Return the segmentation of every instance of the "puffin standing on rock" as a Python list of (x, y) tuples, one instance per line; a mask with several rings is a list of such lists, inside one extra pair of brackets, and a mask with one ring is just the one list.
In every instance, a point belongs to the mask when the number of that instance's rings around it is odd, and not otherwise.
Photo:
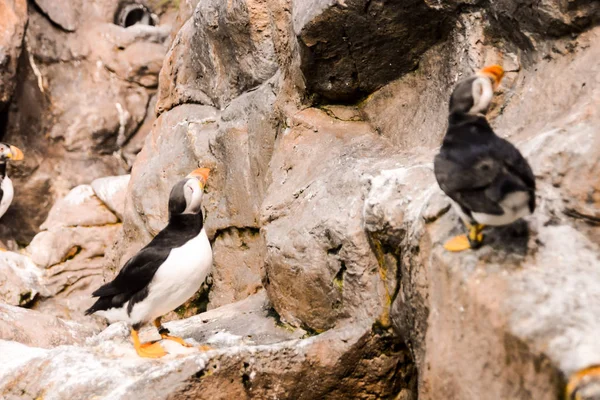
[(191, 347), (183, 339), (169, 335), (169, 331), (161, 325), (161, 316), (177, 308), (195, 294), (205, 280), (212, 267), (212, 250), (204, 228), (201, 207), (204, 187), (208, 179), (209, 169), (201, 168), (195, 170), (173, 187), (169, 199), (169, 221), (167, 226), (154, 237), (152, 241), (127, 262), (113, 281), (102, 286), (92, 294), (99, 299), (86, 311), (86, 315), (96, 313), (107, 318), (110, 322), (125, 321), (132, 325), (131, 335), (135, 349), (140, 357), (158, 358), (167, 354), (158, 342), (139, 343), (138, 331), (142, 325), (152, 321), (163, 339), (172, 340), (186, 347)]
[(483, 239), (482, 229), (487, 225), (496, 226), (507, 225), (534, 212), (535, 206), (535, 178), (531, 168), (523, 156), (512, 144), (496, 135), (483, 115), (489, 108), (493, 96), (493, 92), (498, 86), (504, 74), (502, 67), (495, 65), (484, 68), (476, 75), (459, 82), (451, 95), (449, 125), (440, 150), (434, 161), (434, 172), (439, 186), (453, 201), (454, 207), (469, 231), (468, 235), (460, 235), (446, 242), (443, 246), (450, 251), (460, 251), (481, 246)]

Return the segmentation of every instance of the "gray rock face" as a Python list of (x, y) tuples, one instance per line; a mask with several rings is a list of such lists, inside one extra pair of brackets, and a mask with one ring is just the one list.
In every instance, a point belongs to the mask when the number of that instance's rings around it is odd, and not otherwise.
[[(298, 339), (302, 331), (291, 332), (277, 325), (275, 319), (267, 315), (266, 300), (263, 292), (237, 304), (220, 308), (192, 318), (167, 324), (172, 333), (213, 346), (214, 351), (200, 352), (196, 349), (186, 349), (172, 342), (162, 342), (173, 353), (162, 360), (143, 360), (136, 356), (128, 339), (128, 330), (124, 325), (116, 324), (86, 342), (85, 346), (63, 346), (49, 350), (27, 347), (15, 342), (0, 341), (0, 355), (19, 354), (19, 357), (6, 364), (0, 372), (0, 394), (9, 400), (17, 397), (34, 399), (42, 393), (50, 400), (64, 395), (69, 398), (86, 398), (100, 396), (118, 399), (130, 399), (148, 396), (156, 399), (201, 398), (264, 398), (274, 394), (282, 398), (307, 399), (325, 397), (335, 399), (343, 399), (365, 389), (374, 396), (385, 397), (404, 390), (408, 392), (414, 382), (414, 371), (405, 369), (407, 349), (388, 335), (378, 335), (358, 326), (350, 327), (307, 339)], [(58, 373), (62, 377), (60, 394), (46, 390), (58, 378)], [(145, 338), (157, 336), (156, 331), (142, 333)], [(372, 354), (386, 351), (384, 355), (373, 358)], [(272, 382), (279, 382), (274, 389)]]
[(85, 321), (82, 312), (92, 304), (91, 292), (103, 283), (103, 272), (106, 267), (104, 256), (116, 238), (121, 226), (119, 219), (108, 207), (107, 203), (116, 209), (121, 208), (121, 213), (126, 189), (129, 175), (121, 177), (108, 177), (97, 180), (90, 185), (77, 186), (64, 198), (58, 201), (50, 211), (48, 219), (42, 226), (43, 231), (36, 235), (26, 250), (33, 262), (41, 269), (39, 273), (43, 275), (44, 298), (35, 304), (36, 309), (49, 312), (65, 318)]
[(266, 81), (274, 75), (278, 68), (273, 42), (274, 30), (270, 20), (270, 12), (267, 2), (252, 0), (236, 0), (227, 4), (217, 0), (200, 1), (192, 16), (179, 31), (164, 62), (161, 74), (157, 112), (161, 113), (183, 103), (198, 103), (223, 108), (234, 98)]
[(159, 70), (168, 47), (170, 26), (153, 26), (137, 24), (127, 28), (112, 24), (121, 3), (117, 0), (87, 1), (57, 1), (39, 0), (32, 4), (23, 20), (28, 20), (26, 37), (27, 53), (21, 59), (18, 79), (11, 77), (19, 54), (11, 55), (10, 70), (0, 66), (3, 81), (17, 83), (9, 110), (3, 140), (21, 147), (25, 154), (25, 160), (10, 171), (17, 192), (11, 208), (4, 217), (0, 235), (2, 239), (14, 239), (26, 245), (38, 231), (53, 203), (64, 196), (75, 186), (91, 183), (94, 179), (126, 173), (131, 166), (121, 152), (138, 132), (146, 118), (151, 97), (156, 91)]
[(4, 350), (2, 354), (3, 367), (0, 371), (1, 380), (5, 373), (11, 369), (13, 363), (27, 363), (29, 354), (43, 354), (43, 349), (49, 349), (64, 345), (82, 345), (88, 337), (97, 332), (90, 328), (72, 321), (63, 320), (49, 314), (4, 304), (0, 304), (0, 345)]
[(209, 308), (215, 308), (241, 300), (262, 288), (262, 278), (264, 274), (263, 263), (264, 257), (262, 253), (265, 247), (257, 229), (247, 229), (241, 230), (233, 228), (227, 231), (222, 231), (215, 240), (213, 245), (214, 269), (212, 275), (212, 284), (209, 294)]
[[(598, 97), (598, 81), (586, 77), (600, 48), (594, 44), (598, 34), (597, 29), (579, 38), (582, 49), (558, 60), (538, 62), (535, 72), (523, 72), (527, 78), (517, 81), (501, 113), (493, 122), (498, 133), (511, 138), (530, 161), (538, 181), (538, 208), (533, 217), (505, 228), (489, 230), (486, 238), (488, 245), (476, 252), (449, 254), (440, 246), (461, 225), (439, 193), (429, 162), (408, 164), (374, 175), (365, 204), (365, 225), (376, 245), (382, 249), (383, 267), (402, 276), (390, 313), (395, 330), (408, 339), (419, 369), (420, 393), (424, 398), (435, 398), (435, 393), (445, 392), (452, 398), (481, 398), (495, 392), (497, 398), (556, 398), (562, 395), (561, 381), (576, 371), (598, 363), (596, 311), (587, 300), (597, 298), (599, 256), (597, 227), (593, 221), (597, 205), (592, 198), (581, 193), (594, 193), (597, 179), (587, 174), (597, 157), (596, 136), (591, 133), (599, 118), (592, 105)], [(566, 92), (564, 100), (551, 106), (533, 99), (549, 98), (555, 90)], [(510, 369), (503, 363), (487, 364), (490, 359), (509, 361)], [(543, 84), (542, 80), (556, 82), (554, 89)], [(433, 152), (425, 158), (431, 160)]]
[(89, 226), (113, 224), (118, 221), (117, 217), (113, 214), (95, 194), (91, 185), (80, 185), (71, 190), (67, 196), (57, 202), (50, 211), (46, 220), (39, 228), (45, 230), (58, 227)]
[(285, 321), (320, 332), (333, 327), (338, 320), (350, 317), (360, 320), (375, 320), (382, 311), (383, 291), (377, 269), (377, 260), (371, 250), (361, 222), (363, 184), (360, 177), (368, 167), (368, 158), (387, 151), (368, 124), (361, 122), (348, 122), (337, 120), (318, 110), (308, 109), (296, 115), (291, 126), (280, 140), (271, 162), (273, 179), (263, 206), (262, 230), (267, 248), (265, 263), (266, 287), (275, 308)]
[(24, 256), (16, 253), (4, 251), (0, 253), (0, 300), (6, 304), (16, 306), (28, 306), (35, 301), (39, 295), (48, 295), (48, 291), (43, 285), (42, 273), (31, 260)]
[(332, 1), (328, 0), (314, 1), (301, 1), (294, 1), (293, 23), (301, 49), (302, 71), (306, 79), (308, 90), (322, 96), (329, 101), (352, 101), (364, 96), (417, 67), (421, 54), (445, 36), (450, 21), (441, 11), (428, 7), (423, 1), (372, 1), (362, 0)]
[(25, 25), (27, 24), (27, 0), (3, 0), (0, 3), (0, 20), (2, 20), (2, 28), (0, 32), (0, 110), (3, 110), (10, 99), (16, 86), (16, 74), (19, 57), (21, 53), (23, 41)]
[(125, 207), (127, 187), (130, 180), (130, 175), (123, 175), (119, 176), (105, 177), (94, 180), (91, 185), (95, 195), (122, 221)]
[[(600, 91), (598, 1), (482, 2), (477, 0), (388, 2), (351, 0), (325, 1), (183, 1), (170, 38), (164, 28), (135, 25), (125, 30), (104, 19), (117, 6), (107, 0), (94, 3), (103, 13), (90, 17), (83, 2), (77, 32), (85, 41), (76, 40), (37, 11), (30, 15), (33, 62), (26, 64), (15, 104), (22, 110), (21, 120), (10, 120), (9, 138), (32, 142), (27, 163), (9, 172), (39, 190), (28, 201), (51, 204), (56, 195), (125, 167), (112, 153), (131, 161), (144, 140), (129, 177), (94, 181), (87, 206), (107, 205), (85, 216), (92, 221), (122, 220), (122, 231), (117, 224), (65, 227), (58, 211), (29, 248), (32, 259), (46, 271), (43, 288), (53, 295), (32, 305), (40, 311), (82, 320), (78, 311), (93, 301), (88, 294), (150, 240), (167, 223), (167, 199), (172, 185), (196, 167), (211, 167), (203, 209), (215, 260), (209, 288), (167, 318), (181, 318), (208, 307), (208, 312), (167, 324), (172, 333), (215, 348), (205, 353), (164, 342), (171, 355), (161, 360), (141, 360), (134, 354), (125, 324), (116, 324), (83, 343), (39, 350), (21, 330), (0, 344), (0, 397), (91, 398), (151, 398), (430, 399), (557, 399), (571, 374), (600, 363), (597, 336), (600, 298), (598, 142)], [(452, 255), (441, 244), (464, 229), (433, 177), (432, 161), (446, 129), (448, 99), (454, 83), (486, 64), (501, 63), (507, 72), (487, 117), (498, 134), (514, 142), (529, 160), (538, 178), (536, 214), (507, 227), (487, 229), (483, 248)], [(75, 95), (88, 118), (68, 114), (76, 81), (96, 77), (81, 87), (97, 90), (109, 84), (106, 97), (91, 100)], [(589, 375), (579, 395), (588, 400), (599, 396), (600, 379)], [(154, 93), (159, 47), (171, 46), (159, 76), (159, 94)], [(41, 165), (50, 158), (70, 159), (57, 170), (77, 172), (77, 178)], [(52, 133), (60, 147), (41, 146), (39, 131)], [(26, 118), (54, 105), (52, 119)], [(154, 329), (143, 332), (143, 339), (159, 338)], [(77, 157), (87, 150), (99, 156), (84, 160)], [(41, 27), (53, 33), (44, 39)]]

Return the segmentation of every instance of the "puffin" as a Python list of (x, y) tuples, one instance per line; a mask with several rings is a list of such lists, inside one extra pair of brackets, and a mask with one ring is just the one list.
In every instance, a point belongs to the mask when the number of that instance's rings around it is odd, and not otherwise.
[(4, 143), (0, 143), (0, 218), (4, 215), (12, 202), (14, 194), (14, 190), (12, 182), (6, 173), (8, 161), (18, 161), (24, 158), (23, 152), (15, 146)]
[(505, 71), (498, 65), (492, 65), (484, 68), (476, 74), (459, 82), (456, 86), (450, 98), (448, 127), (439, 152), (434, 158), (434, 174), (441, 189), (451, 200), (455, 210), (468, 229), (468, 234), (456, 236), (445, 243), (444, 248), (449, 251), (455, 252), (479, 248), (483, 241), (483, 229), (487, 226), (498, 226), (507, 225), (534, 212), (535, 208), (535, 177), (529, 164), (516, 147), (506, 140), (497, 136), (485, 117), (493, 97), (493, 92), (499, 85)]
[(84, 313), (88, 315), (95, 313), (106, 318), (109, 322), (124, 321), (131, 325), (131, 336), (135, 350), (140, 357), (159, 358), (167, 354), (159, 342), (141, 343), (138, 334), (142, 325), (152, 322), (159, 332), (162, 339), (174, 341), (186, 347), (192, 347), (181, 338), (170, 335), (168, 330), (161, 325), (161, 317), (184, 303), (198, 291), (212, 268), (213, 259), (211, 246), (204, 228), (201, 206), (204, 188), (209, 176), (209, 168), (198, 168), (174, 185), (170, 193), (168, 204), (169, 220), (167, 225), (140, 251), (127, 261), (114, 280), (105, 284), (91, 294), (98, 300)]

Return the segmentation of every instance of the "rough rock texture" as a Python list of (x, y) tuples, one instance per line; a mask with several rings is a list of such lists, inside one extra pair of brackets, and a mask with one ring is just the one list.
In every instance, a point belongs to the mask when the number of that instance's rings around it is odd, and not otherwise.
[(270, 19), (272, 13), (267, 2), (254, 0), (237, 0), (227, 3), (217, 0), (200, 1), (192, 16), (178, 32), (164, 62), (161, 72), (157, 110), (160, 113), (182, 103), (197, 103), (224, 108), (232, 99), (253, 88), (272, 77), (278, 69), (273, 42), (274, 27)]
[(22, 50), (24, 31), (27, 20), (27, 0), (2, 0), (0, 3), (0, 19), (2, 22), (2, 29), (0, 29), (0, 110), (2, 112), (11, 97), (16, 85), (16, 76), (18, 61)]
[(115, 251), (110, 255), (116, 270), (166, 225), (168, 196), (172, 185), (196, 167), (201, 166), (212, 168), (204, 199), (205, 225), (209, 238), (215, 241), (215, 269), (221, 266), (227, 270), (216, 271), (214, 281), (216, 293), (211, 298), (215, 303), (209, 307), (225, 304), (218, 297), (225, 296), (228, 300), (241, 299), (255, 291), (261, 276), (263, 258), (251, 254), (261, 254), (264, 249), (262, 241), (255, 238), (243, 241), (248, 248), (234, 253), (216, 250), (222, 246), (229, 246), (227, 236), (219, 240), (220, 235), (228, 235), (233, 228), (241, 237), (256, 236), (260, 218), (260, 208), (269, 181), (268, 166), (278, 129), (273, 113), (275, 83), (271, 79), (255, 90), (237, 98), (221, 112), (213, 107), (193, 104), (182, 105), (160, 115), (147, 139), (145, 147), (137, 157), (128, 191), (125, 213), (125, 225)]
[[(25, 161), (12, 167), (9, 172), (17, 189), (12, 206), (4, 217), (0, 235), (1, 239), (15, 239), (22, 245), (26, 245), (38, 231), (53, 203), (64, 196), (75, 186), (89, 184), (96, 178), (126, 173), (130, 167), (131, 155), (125, 149), (129, 141), (138, 140), (137, 135), (147, 134), (148, 130), (140, 131), (146, 118), (152, 95), (156, 92), (158, 73), (169, 44), (170, 18), (164, 17), (165, 23), (153, 26), (138, 24), (126, 28), (113, 23), (121, 2), (114, 0), (61, 2), (52, 0), (36, 0), (28, 9), (28, 23), (24, 41), (25, 51), (19, 62), (19, 73), (16, 80), (9, 75), (14, 68), (4, 68), (0, 61), (1, 81), (17, 83), (2, 129), (3, 140), (21, 147), (25, 154)], [(17, 62), (18, 52), (10, 58), (11, 66)]]
[[(80, 155), (85, 150), (117, 162), (113, 150), (129, 161), (148, 133), (133, 166), (121, 215), (96, 180), (91, 189), (124, 224), (105, 260), (93, 256), (106, 250), (105, 226), (50, 228), (37, 242), (57, 249), (32, 255), (49, 271), (67, 268), (78, 278), (71, 264), (84, 263), (109, 278), (166, 224), (168, 195), (173, 184), (197, 166), (212, 168), (204, 203), (205, 225), (216, 256), (213, 273), (197, 296), (170, 317), (187, 316), (207, 307), (209, 312), (168, 324), (172, 331), (218, 349), (202, 354), (165, 343), (174, 354), (158, 362), (135, 358), (124, 325), (117, 324), (82, 345), (42, 350), (2, 341), (0, 355), (17, 354), (0, 374), (0, 397), (38, 396), (43, 389), (45, 398), (104, 396), (114, 398), (281, 398), (510, 399), (555, 399), (562, 395), (570, 374), (600, 362), (597, 337), (600, 296), (599, 174), (600, 35), (598, 1), (421, 1), (397, 2), (346, 0), (235, 0), (230, 2), (182, 0), (174, 31), (136, 25), (131, 28), (105, 27), (103, 40), (81, 20), (76, 29), (98, 46), (77, 44), (60, 28), (62, 41), (31, 35), (34, 63), (28, 62), (12, 107), (19, 107), (32, 131), (51, 132), (63, 150), (47, 152), (25, 129), (21, 138), (46, 157), (64, 157), (62, 151)], [(530, 161), (538, 180), (537, 209), (532, 217), (507, 227), (487, 230), (483, 248), (454, 255), (443, 251), (442, 242), (464, 229), (432, 176), (432, 161), (446, 129), (448, 97), (456, 82), (488, 63), (500, 63), (508, 70), (488, 116), (498, 134), (513, 141)], [(64, 119), (77, 79), (63, 73), (77, 71), (77, 61), (98, 79), (83, 86), (98, 91), (111, 76), (106, 100), (73, 97), (92, 117)], [(34, 306), (49, 312), (60, 302), (68, 313), (92, 301), (83, 288), (72, 291), (60, 272), (47, 287), (58, 294)], [(170, 46), (160, 72), (157, 95), (147, 88), (153, 81), (156, 60), (149, 52), (156, 45)], [(83, 186), (99, 175), (98, 164), (72, 156)], [(51, 123), (25, 117), (50, 105), (59, 105)], [(589, 400), (599, 396), (600, 379), (592, 378), (580, 395)], [(34, 25), (58, 29), (37, 11), (29, 16)], [(27, 185), (48, 185), (40, 166)], [(94, 126), (106, 121), (95, 133), (78, 135), (72, 128)], [(11, 171), (26, 180), (36, 162)], [(67, 193), (73, 186), (59, 177), (51, 186)], [(121, 53), (133, 57), (127, 68), (118, 58)], [(60, 80), (65, 97), (51, 89)], [(113, 37), (116, 48), (101, 41)]]
[(25, 256), (11, 252), (0, 252), (0, 301), (6, 304), (16, 306), (28, 306), (40, 295), (44, 296), (49, 294), (42, 282), (42, 273), (30, 259)]
[[(90, 185), (83, 185), (76, 187), (64, 198), (59, 200), (50, 211), (48, 218), (42, 226), (43, 231), (36, 235), (26, 250), (35, 264), (43, 270), (45, 294), (45, 298), (36, 304), (35, 308), (41, 310), (49, 310), (62, 317), (80, 320), (82, 313), (93, 301), (89, 294), (103, 283), (103, 272), (106, 267), (105, 254), (116, 238), (121, 226), (118, 216), (123, 214), (123, 201), (130, 176), (107, 177), (95, 181)], [(109, 203), (115, 210), (114, 214), (109, 208)]]
[(263, 264), (264, 256), (261, 252), (265, 250), (261, 237), (257, 229), (241, 229), (232, 228), (227, 231), (222, 231), (215, 240), (213, 246), (214, 268), (209, 296), (209, 308), (214, 308), (235, 302), (255, 293), (262, 288)]
[(370, 126), (364, 122), (341, 121), (315, 109), (306, 109), (294, 117), (290, 128), (281, 137), (271, 163), (273, 181), (263, 204), (262, 221), (267, 250), (266, 259), (266, 286), (273, 304), (284, 320), (297, 326), (305, 326), (317, 332), (332, 328), (339, 319), (350, 317), (360, 320), (376, 319), (383, 311), (384, 293), (377, 268), (377, 260), (370, 247), (361, 219), (363, 186), (361, 182), (362, 170), (386, 149)]
[[(410, 393), (410, 388), (415, 382), (414, 370), (407, 364), (407, 349), (389, 334), (378, 334), (357, 326), (304, 339), (298, 339), (302, 331), (291, 331), (278, 325), (275, 319), (268, 316), (266, 298), (262, 292), (242, 302), (220, 308), (192, 318), (167, 324), (172, 333), (212, 346), (214, 350), (206, 352), (183, 348), (172, 342), (162, 342), (173, 354), (161, 360), (143, 360), (136, 356), (129, 341), (127, 327), (117, 324), (89, 339), (84, 347), (64, 346), (49, 350), (27, 347), (15, 342), (0, 341), (0, 357), (3, 361), (3, 367), (0, 371), (0, 394), (7, 399), (34, 399), (43, 393), (46, 399), (105, 397), (115, 399), (130, 399), (149, 396), (155, 399), (187, 399), (266, 398), (272, 396), (289, 399), (310, 399), (319, 398), (344, 399), (361, 392), (358, 398), (372, 399), (386, 397), (396, 393)], [(60, 375), (60, 391), (48, 390)], [(147, 339), (157, 336), (156, 331), (142, 334)]]
[(3, 304), (0, 304), (0, 343), (7, 344), (17, 342), (18, 346), (13, 347), (13, 349), (23, 349), (23, 353), (18, 352), (14, 354), (3, 351), (0, 357), (3, 366), (0, 370), (0, 375), (8, 370), (7, 363), (17, 361), (26, 361), (24, 352), (35, 351), (39, 348), (48, 349), (63, 345), (80, 345), (85, 343), (86, 338), (97, 332), (87, 326), (71, 321), (61, 319), (46, 313)]
[(354, 101), (364, 96), (417, 67), (422, 53), (444, 37), (452, 20), (437, 9), (429, 6), (421, 0), (404, 1), (360, 0), (333, 1), (327, 0), (298, 0), (293, 2), (293, 25), (301, 48), (302, 68), (308, 89), (330, 101)]
[[(479, 251), (456, 255), (446, 253), (440, 245), (451, 235), (457, 233), (460, 224), (436, 185), (431, 169), (432, 152), (419, 163), (408, 163), (399, 157), (400, 167), (388, 167), (373, 176), (365, 205), (365, 224), (381, 254), (384, 269), (402, 278), (392, 306), (392, 322), (397, 331), (408, 339), (420, 372), (420, 398), (436, 398), (436, 393), (444, 392), (451, 398), (482, 398), (494, 392), (497, 398), (558, 398), (562, 393), (564, 379), (579, 369), (598, 363), (596, 304), (599, 297), (600, 267), (598, 225), (595, 216), (599, 205), (594, 196), (598, 180), (592, 171), (598, 159), (598, 135), (593, 132), (600, 118), (597, 107), (600, 91), (600, 70), (594, 61), (600, 54), (597, 28), (577, 38), (579, 47), (554, 60), (550, 57), (536, 63), (534, 68), (525, 70), (514, 80), (503, 105), (493, 123), (498, 133), (513, 140), (529, 160), (538, 179), (538, 208), (533, 217), (505, 228), (488, 230), (486, 246)], [(397, 101), (392, 99), (386, 103), (391, 110), (397, 107)], [(555, 42), (556, 50), (569, 43)], [(559, 100), (552, 93), (565, 93)]]

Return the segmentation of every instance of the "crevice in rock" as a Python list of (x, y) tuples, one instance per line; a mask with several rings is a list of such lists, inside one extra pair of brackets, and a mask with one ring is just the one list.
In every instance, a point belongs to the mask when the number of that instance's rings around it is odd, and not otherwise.
[(229, 226), (229, 227), (217, 229), (215, 232), (211, 242), (215, 242), (220, 236), (227, 234), (231, 234), (236, 231), (241, 234), (246, 232), (252, 236), (256, 235), (260, 235), (260, 228), (252, 226)]
[(139, 24), (151, 26), (154, 26), (158, 23), (157, 18), (147, 7), (139, 3), (123, 1), (117, 11), (114, 18), (114, 24), (126, 28)]
[(563, 210), (564, 214), (572, 218), (579, 220), (581, 220), (591, 225), (597, 226), (600, 225), (600, 217), (598, 217), (580, 212), (574, 209), (570, 208), (567, 208)]
[(346, 272), (347, 268), (344, 261), (342, 259), (340, 262), (340, 268), (336, 274), (333, 280), (334, 285), (341, 291), (343, 291), (344, 275), (345, 271)]

